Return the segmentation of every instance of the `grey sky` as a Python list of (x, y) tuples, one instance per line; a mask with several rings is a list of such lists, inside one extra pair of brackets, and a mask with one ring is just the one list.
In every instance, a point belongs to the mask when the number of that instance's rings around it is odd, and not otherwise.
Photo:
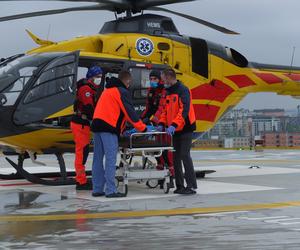
[[(234, 48), (243, 54), (251, 61), (275, 64), (290, 65), (293, 46), (296, 46), (294, 65), (300, 66), (300, 34), (299, 30), (300, 18), (299, 12), (300, 8), (300, 0), (295, 0), (201, 0), (194, 2), (177, 4), (166, 6), (168, 8), (201, 18), (241, 33), (239, 36), (231, 36), (223, 34), (179, 17), (163, 13), (157, 13), (172, 17), (181, 34), (204, 38)], [(103, 22), (114, 19), (113, 13), (102, 11), (87, 11), (24, 19), (0, 23), (0, 57), (4, 57), (31, 49), (36, 46), (24, 30), (28, 29), (40, 37), (56, 41), (66, 40), (79, 35), (88, 35), (97, 33), (102, 26)], [(296, 108), (300, 101), (290, 97), (285, 97), (267, 93), (249, 94), (238, 106), (245, 108), (271, 108), (276, 107), (290, 109)], [(84, 5), (90, 5), (90, 3), (46, 2), (4, 2), (0, 1), (0, 16), (10, 15), (19, 13)]]

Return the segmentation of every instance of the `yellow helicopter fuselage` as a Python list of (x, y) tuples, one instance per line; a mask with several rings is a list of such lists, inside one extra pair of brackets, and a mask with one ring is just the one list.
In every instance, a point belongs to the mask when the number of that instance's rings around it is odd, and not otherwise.
[[(135, 33), (114, 33), (110, 34), (100, 34), (91, 36), (75, 38), (67, 41), (55, 42), (40, 40), (40, 47), (30, 50), (25, 54), (35, 54), (57, 52), (65, 52), (80, 51), (80, 58), (108, 59), (113, 60), (133, 61), (150, 68), (154, 65), (168, 66), (174, 68), (178, 75), (178, 79), (190, 88), (197, 121), (197, 132), (204, 132), (212, 128), (225, 112), (240, 102), (248, 93), (259, 92), (275, 92), (282, 95), (300, 96), (300, 68), (294, 68), (250, 63), (244, 57), (234, 50), (217, 44), (211, 43), (201, 39), (182, 37), (182, 40), (159, 36)], [(63, 142), (72, 141), (72, 134), (68, 128), (41, 128), (41, 129), (24, 133), (18, 133), (0, 138), (1, 143), (6, 144), (19, 150), (29, 150), (41, 153), (50, 148), (63, 150), (71, 147)], [(146, 39), (152, 43), (153, 47), (148, 55), (141, 55), (137, 48), (139, 39)], [(48, 116), (44, 120), (73, 115), (73, 111), (71, 105)]]

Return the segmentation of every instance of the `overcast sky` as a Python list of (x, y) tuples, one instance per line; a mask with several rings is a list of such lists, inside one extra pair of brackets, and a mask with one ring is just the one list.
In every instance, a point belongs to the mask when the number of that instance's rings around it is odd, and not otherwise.
[[(291, 65), (292, 52), (294, 45), (296, 48), (294, 62), (294, 66), (300, 66), (300, 13), (300, 0), (199, 0), (194, 2), (168, 5), (167, 8), (201, 18), (241, 33), (238, 37), (223, 34), (179, 17), (168, 14), (160, 13), (172, 17), (179, 31), (183, 34), (206, 39), (234, 48), (243, 54), (251, 61), (265, 63), (287, 65)], [(24, 30), (28, 29), (42, 38), (47, 38), (54, 41), (66, 40), (79, 35), (89, 35), (97, 33), (105, 22), (114, 19), (113, 13), (102, 11), (86, 11), (40, 17), (28, 18), (20, 20), (5, 22), (0, 22), (0, 57), (5, 57), (28, 50), (36, 46)], [(236, 107), (253, 109), (258, 108), (277, 108), (294, 109), (300, 104), (300, 100), (269, 93), (260, 93), (256, 94), (250, 94)], [(0, 16), (50, 9), (61, 8), (85, 5), (90, 5), (90, 3), (46, 2), (26, 2), (20, 1), (16, 2), (0, 1)]]

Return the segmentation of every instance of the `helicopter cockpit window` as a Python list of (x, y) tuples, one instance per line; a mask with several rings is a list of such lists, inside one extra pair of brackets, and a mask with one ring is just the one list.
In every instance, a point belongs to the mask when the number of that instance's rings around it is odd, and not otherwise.
[(28, 82), (32, 77), (35, 73), (35, 72), (40, 66), (44, 64), (47, 58), (42, 57), (38, 57), (34, 55), (18, 57), (11, 61), (5, 62), (0, 65), (0, 106), (9, 106), (14, 105), (20, 94)]

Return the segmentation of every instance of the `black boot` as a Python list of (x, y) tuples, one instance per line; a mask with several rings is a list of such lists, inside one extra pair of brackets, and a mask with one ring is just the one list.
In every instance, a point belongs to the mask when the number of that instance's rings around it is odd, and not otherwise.
[(91, 182), (87, 182), (83, 184), (81, 184), (77, 182), (76, 185), (76, 190), (92, 190), (92, 184)]
[(165, 179), (160, 179), (159, 181), (158, 179), (158, 184), (160, 188), (160, 189), (164, 189), (164, 183)]
[(174, 181), (174, 177), (172, 176), (170, 176), (170, 188), (175, 188)]

